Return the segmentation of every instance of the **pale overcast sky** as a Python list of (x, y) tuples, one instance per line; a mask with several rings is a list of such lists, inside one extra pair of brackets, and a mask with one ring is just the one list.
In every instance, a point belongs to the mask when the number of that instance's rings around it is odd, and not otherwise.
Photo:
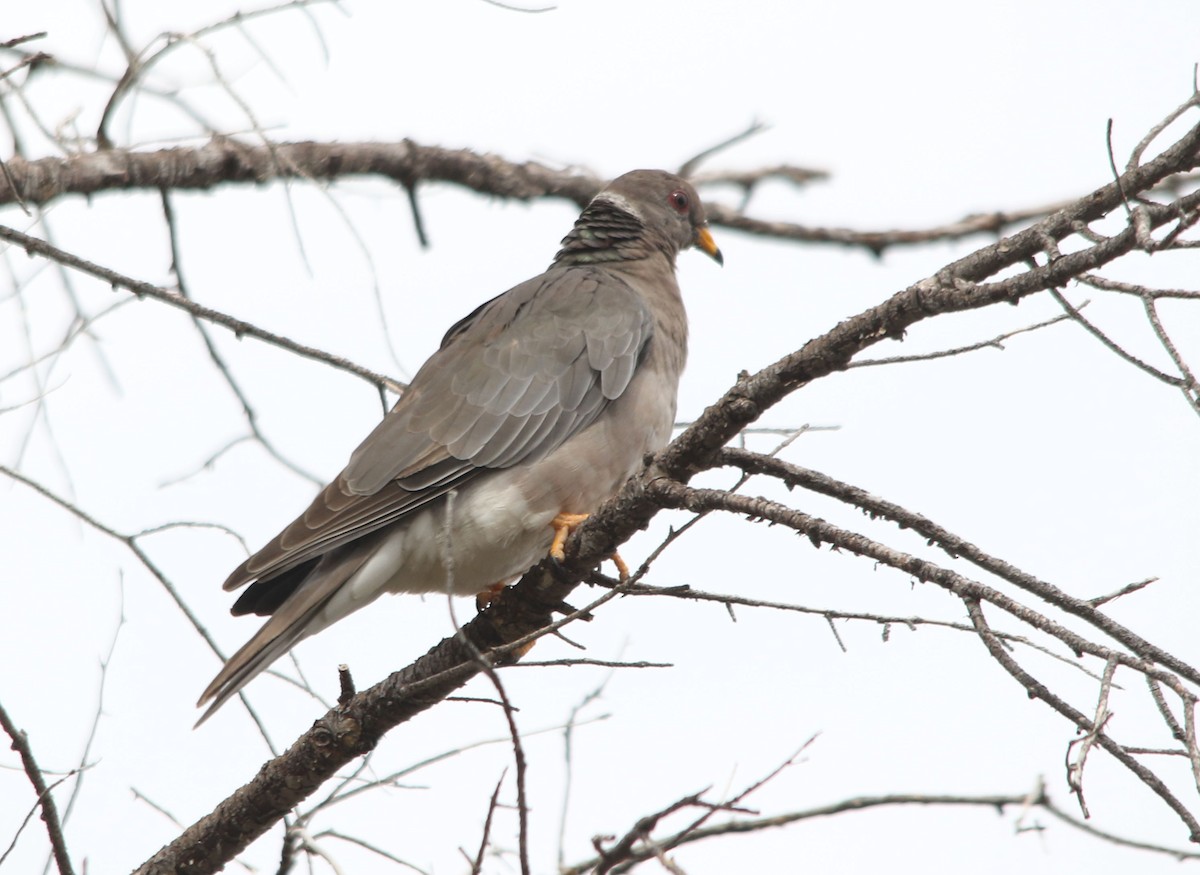
[[(205, 54), (181, 48), (149, 80), (179, 93), (228, 133), (264, 128), (274, 140), (412, 140), (614, 176), (636, 167), (673, 167), (758, 120), (769, 130), (713, 158), (703, 169), (750, 169), (783, 162), (829, 171), (830, 180), (799, 190), (766, 185), (747, 208), (754, 216), (865, 230), (927, 227), (977, 212), (1021, 209), (1079, 196), (1110, 181), (1105, 125), (1111, 117), (1118, 164), (1146, 130), (1192, 92), (1200, 7), (1190, 2), (840, 3), (564, 1), (543, 14), (520, 14), (477, 0), (351, 2), (274, 15), (202, 41), (254, 120), (218, 85)], [(594, 834), (623, 834), (639, 817), (708, 786), (716, 799), (760, 778), (816, 734), (803, 758), (746, 803), (767, 815), (878, 793), (1022, 793), (1043, 778), (1056, 803), (1074, 812), (1062, 764), (1074, 730), (1006, 676), (972, 635), (945, 630), (839, 625), (844, 653), (822, 617), (787, 615), (659, 599), (624, 599), (568, 633), (595, 658), (670, 662), (673, 668), (615, 671), (576, 734), (564, 863), (587, 859)], [(837, 426), (801, 437), (784, 455), (907, 506), (1072, 593), (1090, 597), (1154, 575), (1161, 582), (1112, 608), (1115, 617), (1197, 664), (1199, 423), (1177, 394), (1134, 370), (1073, 325), (1060, 325), (963, 358), (833, 375), (769, 411), (763, 426)], [(134, 867), (179, 831), (133, 790), (189, 824), (253, 775), (267, 751), (238, 702), (195, 732), (193, 703), (219, 664), (155, 581), (121, 546), (83, 527), (27, 488), (0, 481), (0, 702), (28, 733), (43, 767), (58, 773), (78, 764), (97, 708), (101, 660), (117, 635), (86, 775), (67, 830), (77, 869), (114, 873)], [(205, 304), (386, 373), (411, 375), (456, 318), (547, 265), (578, 211), (568, 203), (505, 204), (440, 184), (420, 188), (431, 249), (420, 250), (402, 191), (366, 178), (332, 186), (242, 187), (176, 197), (189, 291)], [(47, 369), (44, 419), (29, 406), (0, 415), (0, 458), (124, 533), (183, 519), (231, 526), (255, 549), (304, 507), (314, 489), (250, 443), (203, 463), (244, 429), (238, 408), (185, 318), (131, 302)], [(756, 370), (991, 238), (870, 254), (826, 245), (785, 245), (714, 228), (726, 267), (685, 252), (678, 268), (691, 316), (691, 357), (680, 395), (680, 418), (694, 418), (744, 370)], [(746, 872), (1176, 873), (1179, 863), (1094, 841), (1039, 813), (1045, 832), (1016, 835), (1017, 812), (931, 808), (856, 814), (692, 846), (676, 855), (688, 875)], [(375, 756), (377, 777), (461, 745), (497, 739), (333, 810), (315, 824), (366, 837), (428, 872), (461, 873), (478, 843), (489, 794), (512, 757), (499, 708), (448, 703), (391, 733)], [(711, 518), (664, 555), (648, 581), (847, 611), (964, 620), (961, 604), (930, 588), (766, 526)], [(333, 476), (379, 415), (378, 397), (362, 381), (217, 330), (218, 344), (280, 451), (322, 479)], [(330, 700), (342, 662), (365, 688), (452, 633), (445, 599), (387, 598), (297, 649), (306, 678)], [(138, 278), (169, 286), (171, 258), (155, 193), (62, 199), (48, 213), (57, 245)], [(229, 653), (253, 633), (256, 620), (231, 618), (220, 583), (245, 554), (235, 539), (208, 528), (156, 534), (142, 544)], [(0, 288), (0, 375), (55, 345), (70, 321), (56, 272), (10, 250)], [(44, 29), (43, 52), (120, 75), (120, 53), (94, 1), (7, 3), (0, 40)], [(1095, 824), (1127, 837), (1187, 848), (1184, 826), (1098, 752), (1085, 779)], [(556, 727), (609, 673), (602, 668), (505, 671), (524, 732)], [(560, 731), (528, 739), (535, 872), (555, 872), (565, 774)], [(920, 353), (987, 339), (1062, 312), (1040, 297), (922, 326), (878, 354)], [(109, 86), (50, 73), (27, 96), (51, 125), (93, 133)], [(111, 130), (120, 147), (198, 142), (195, 121), (143, 95), (128, 98)], [(125, 2), (120, 5), (135, 48), (164, 32), (187, 32), (241, 8), (232, 3)], [(286, 745), (321, 713), (291, 685), (263, 676), (247, 689), (277, 744)], [(1088, 312), (1140, 355), (1163, 361), (1139, 305), (1095, 299)], [(918, 552), (921, 542), (821, 500), (783, 494), (802, 508)], [(34, 801), (22, 774), (0, 770), (0, 847)], [(1194, 287), (1194, 258), (1131, 259), (1129, 279)], [(1026, 651), (1022, 655), (1091, 713), (1095, 684)], [(323, 840), (348, 872), (390, 872), (395, 865), (333, 838)], [(1200, 317), (1185, 304), (1167, 311), (1185, 352), (1200, 362)], [(30, 822), (9, 867), (34, 872), (44, 859), (42, 824)], [(665, 514), (621, 552), (637, 564), (684, 515)], [(1155, 726), (1142, 697), (1116, 702), (1115, 731)], [(91, 313), (127, 296), (76, 278), (75, 291)], [(281, 842), (276, 829), (245, 854), (258, 871), (273, 871)], [(20, 119), (26, 157), (60, 154), (6, 100)], [(30, 381), (0, 382), (0, 411), (37, 394)], [(532, 658), (578, 656), (565, 642), (545, 640)], [(515, 817), (503, 813), (493, 839), (515, 848)], [(9, 206), (0, 223), (46, 232)], [(711, 187), (705, 197), (736, 206), (737, 191)], [(489, 860), (487, 872), (519, 871), (512, 858)], [(1171, 786), (1189, 793), (1182, 762)], [(478, 679), (465, 695), (493, 696)], [(38, 274), (19, 299), (11, 287)]]

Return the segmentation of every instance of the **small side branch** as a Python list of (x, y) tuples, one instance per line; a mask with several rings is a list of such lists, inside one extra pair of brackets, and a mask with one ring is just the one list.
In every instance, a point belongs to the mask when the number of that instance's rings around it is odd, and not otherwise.
[(0, 726), (12, 740), (12, 747), (19, 755), (26, 775), (37, 794), (42, 813), (41, 818), (46, 826), (54, 857), (60, 875), (75, 875), (67, 849), (57, 808), (50, 788), (46, 785), (42, 772), (35, 759), (26, 733), (16, 727), (4, 708), (0, 705)]

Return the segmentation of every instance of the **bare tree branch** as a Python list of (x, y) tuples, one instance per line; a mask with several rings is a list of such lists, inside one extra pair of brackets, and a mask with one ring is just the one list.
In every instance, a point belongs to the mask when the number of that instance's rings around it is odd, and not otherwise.
[(306, 358), (325, 363), (366, 380), (378, 388), (386, 388), (398, 393), (403, 390), (403, 385), (342, 358), (296, 342), (192, 301), (184, 295), (128, 277), (62, 250), (44, 241), (0, 224), (0, 238), (16, 244), (32, 255), (37, 255), (109, 283), (115, 288), (124, 288), (141, 298), (151, 298), (186, 312), (195, 319), (201, 319), (227, 328), (238, 337), (250, 336)]
[[(967, 796), (947, 794), (895, 794), (855, 797), (827, 805), (768, 817), (737, 820), (689, 831), (684, 831), (635, 849), (626, 863), (615, 871), (626, 871), (634, 865), (654, 858), (656, 849), (663, 847), (676, 847), (728, 835), (749, 834), (811, 820), (884, 807), (901, 806), (937, 807), (948, 806), (981, 807), (1003, 812), (1010, 807), (1032, 808), (1042, 810), (1074, 828), (1116, 845), (1144, 850), (1182, 860), (1200, 860), (1200, 852), (1173, 848), (1127, 839), (1093, 827), (1066, 814), (1040, 791), (1031, 798), (1029, 794)], [(562, 869), (562, 875), (582, 875), (595, 867), (600, 858), (594, 858)]]
[[(582, 206), (602, 187), (604, 179), (556, 170), (535, 162), (511, 162), (496, 156), (422, 145), (406, 140), (396, 143), (329, 143), (307, 142), (252, 145), (220, 137), (202, 146), (141, 152), (108, 149), (95, 153), (29, 161), (15, 157), (7, 164), (11, 180), (0, 183), (0, 204), (19, 201), (42, 205), (66, 195), (128, 190), (207, 190), (229, 183), (261, 184), (271, 180), (330, 180), (367, 175), (391, 179), (412, 194), (418, 182), (450, 182), (483, 194), (525, 201), (537, 198), (564, 198)], [(878, 254), (891, 247), (958, 239), (981, 233), (998, 233), (1008, 227), (1063, 210), (1071, 204), (1062, 202), (1025, 210), (972, 215), (950, 223), (923, 230), (858, 231), (844, 228), (816, 228), (791, 223), (756, 219), (721, 204), (707, 205), (710, 223), (760, 236), (799, 242), (815, 242), (865, 249)], [(706, 176), (714, 183), (745, 180), (729, 173)], [(778, 168), (766, 175), (781, 175)]]
[(0, 726), (11, 739), (13, 748), (21, 758), (23, 769), (35, 791), (42, 811), (41, 817), (46, 826), (56, 864), (60, 875), (73, 875), (74, 871), (62, 832), (62, 826), (51, 791), (45, 783), (42, 772), (35, 759), (26, 734), (15, 725), (4, 708), (0, 705)]

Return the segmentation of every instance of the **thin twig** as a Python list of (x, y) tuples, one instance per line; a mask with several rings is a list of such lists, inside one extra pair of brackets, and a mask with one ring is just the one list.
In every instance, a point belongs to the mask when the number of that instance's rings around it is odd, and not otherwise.
[(362, 378), (374, 386), (386, 388), (399, 394), (404, 390), (403, 384), (337, 356), (296, 342), (192, 301), (177, 293), (129, 277), (81, 258), (58, 248), (45, 241), (25, 234), (7, 226), (0, 225), (0, 238), (20, 246), (32, 255), (38, 255), (101, 280), (117, 288), (123, 288), (140, 297), (148, 297), (184, 311), (194, 317), (225, 327), (239, 337), (250, 336), (305, 358), (324, 363)]
[[(170, 596), (177, 607), (217, 657), (223, 662), (227, 659), (220, 648), (166, 575), (150, 558), (137, 542), (136, 536), (125, 535), (105, 525), (72, 503), (62, 498), (44, 486), (5, 466), (0, 466), (0, 474), (21, 483), (49, 500), (93, 529), (124, 545), (152, 575)], [(272, 755), (277, 756), (277, 751), (262, 722), (244, 695), (239, 693), (241, 700), (257, 726)]]
[[(1064, 314), (1041, 322), (995, 336), (991, 339), (953, 348), (929, 353), (871, 359), (862, 359), (849, 363), (848, 368), (854, 368), (935, 360), (941, 358), (950, 357), (985, 349), (1005, 350), (1002, 342), (1019, 335), (1036, 331), (1071, 319), (1070, 315)], [(1086, 304), (1077, 308), (1082, 310)]]
[[(257, 413), (239, 384), (234, 378), (231, 369), (217, 348), (214, 340), (206, 325), (197, 315), (193, 314), (192, 321), (201, 337), (211, 361), (242, 408), (243, 415), (254, 439), (277, 461), (289, 470), (318, 487), (323, 487), (324, 481), (283, 455), (259, 428)], [(164, 189), (161, 193), (161, 205), (168, 232), (172, 271), (175, 275), (179, 295), (190, 301), (194, 301), (185, 278), (178, 235), (178, 225), (169, 191)]]

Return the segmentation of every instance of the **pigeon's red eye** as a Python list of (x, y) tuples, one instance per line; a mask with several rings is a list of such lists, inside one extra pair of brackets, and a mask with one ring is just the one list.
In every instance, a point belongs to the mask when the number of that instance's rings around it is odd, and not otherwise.
[(689, 210), (690, 204), (690, 200), (686, 192), (682, 190), (675, 190), (669, 195), (668, 200), (671, 205), (681, 214), (686, 214)]

